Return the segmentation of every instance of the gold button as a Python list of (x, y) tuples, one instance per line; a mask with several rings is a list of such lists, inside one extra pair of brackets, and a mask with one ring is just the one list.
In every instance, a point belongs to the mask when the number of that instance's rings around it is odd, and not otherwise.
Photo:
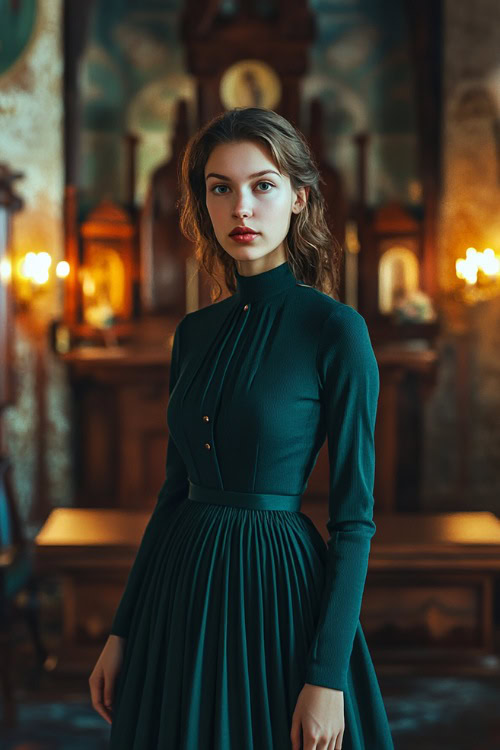
[(249, 310), (248, 309), (248, 304), (244, 304), (246, 305), (243, 307), (244, 312), (245, 311)]
[(208, 422), (209, 422), (209, 416), (205, 415), (202, 417), (203, 421)]
[(209, 443), (205, 443), (205, 447), (208, 451), (209, 450), (211, 449), (211, 445)]

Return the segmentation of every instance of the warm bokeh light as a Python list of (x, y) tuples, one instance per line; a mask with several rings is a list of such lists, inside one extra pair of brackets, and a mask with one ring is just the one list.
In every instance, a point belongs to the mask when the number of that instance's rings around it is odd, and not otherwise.
[(42, 266), (46, 267), (47, 269), (51, 266), (52, 262), (52, 259), (50, 255), (46, 252), (42, 251), (37, 254), (38, 263)]
[(49, 278), (49, 274), (47, 269), (43, 267), (37, 266), (31, 279), (31, 280), (38, 285), (42, 285), (48, 282)]
[[(18, 257), (11, 271), (15, 284), (15, 292), (17, 300), (21, 303), (28, 304), (33, 300), (35, 294), (43, 290), (49, 291), (52, 285), (50, 282), (60, 278), (62, 284), (69, 275), (71, 269), (67, 260), (60, 261), (54, 266), (53, 259), (49, 252), (43, 251), (36, 252), (30, 251), (23, 256)], [(1, 269), (2, 277), (9, 271)]]
[(456, 262), (456, 273), (458, 278), (465, 280), (468, 284), (472, 284), (476, 283), (477, 279), (477, 266), (468, 259), (458, 259)]
[(27, 279), (31, 279), (35, 272), (36, 262), (36, 254), (33, 252), (29, 252), (20, 260), (19, 271), (19, 275), (23, 278)]
[(464, 279), (468, 285), (478, 284), (478, 272), (480, 271), (485, 275), (493, 278), (500, 275), (500, 257), (496, 255), (492, 248), (487, 248), (482, 252), (478, 252), (473, 246), (466, 249), (466, 257), (457, 259), (456, 262), (456, 274), (459, 279)]
[(7, 258), (3, 258), (0, 262), (0, 279), (3, 283), (7, 283), (11, 280), (12, 272), (12, 268), (10, 260)]
[(37, 285), (44, 285), (49, 279), (49, 269), (52, 263), (52, 259), (49, 253), (42, 251), (37, 253), (29, 252), (22, 258), (18, 267), (20, 277), (26, 280), (30, 280)]
[(69, 275), (70, 271), (70, 267), (68, 262), (66, 261), (59, 261), (56, 267), (56, 276), (59, 278), (65, 278)]
[(496, 256), (492, 248), (486, 248), (481, 255), (480, 262), (480, 266), (479, 266), (484, 273), (491, 276), (498, 275), (500, 274), (500, 257)]

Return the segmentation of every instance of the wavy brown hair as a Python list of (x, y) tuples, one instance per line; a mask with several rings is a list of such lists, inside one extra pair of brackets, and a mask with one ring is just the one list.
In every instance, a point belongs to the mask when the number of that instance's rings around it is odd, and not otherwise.
[(217, 115), (198, 130), (189, 140), (179, 161), (180, 197), (177, 205), (180, 210), (180, 228), (185, 237), (195, 243), (197, 263), (207, 271), (219, 288), (217, 294), (214, 286), (211, 293), (212, 302), (221, 296), (222, 289), (215, 275), (222, 269), (226, 286), (231, 293), (236, 291), (235, 261), (222, 247), (216, 237), (206, 205), (205, 167), (211, 152), (219, 144), (248, 141), (264, 144), (270, 152), (280, 172), (289, 176), (293, 190), (306, 186), (310, 188), (306, 206), (297, 214), (291, 213), (290, 227), (285, 240), (286, 255), (292, 271), (297, 279), (328, 294), (338, 295), (341, 247), (329, 230), (325, 217), (326, 205), (320, 187), (320, 182), (324, 183), (304, 135), (286, 119), (271, 109), (253, 107), (238, 107)]

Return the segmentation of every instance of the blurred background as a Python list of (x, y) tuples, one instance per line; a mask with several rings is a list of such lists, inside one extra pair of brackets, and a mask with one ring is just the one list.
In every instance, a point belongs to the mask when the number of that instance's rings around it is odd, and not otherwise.
[[(178, 159), (190, 135), (213, 115), (235, 106), (265, 106), (286, 116), (307, 136), (323, 177), (331, 229), (343, 247), (341, 298), (366, 318), (380, 370), (381, 386), (376, 431), (375, 534), (360, 619), (375, 662), (397, 749), (500, 750), (500, 211), (500, 3), (487, 0), (117, 0), (0, 0), (0, 697), (2, 750), (105, 749), (110, 727), (91, 707), (87, 679), (103, 646), (131, 564), (164, 477), (167, 389), (173, 331), (183, 314), (210, 304), (210, 284), (178, 226)], [(323, 446), (302, 506), (326, 539), (328, 462)]]

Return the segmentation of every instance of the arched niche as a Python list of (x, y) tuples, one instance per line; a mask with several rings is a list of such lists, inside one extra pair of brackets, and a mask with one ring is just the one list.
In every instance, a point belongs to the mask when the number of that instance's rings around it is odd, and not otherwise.
[(379, 293), (378, 300), (379, 312), (383, 314), (391, 314), (397, 304), (419, 288), (419, 263), (416, 254), (407, 247), (400, 244), (395, 244), (384, 251), (379, 261), (378, 278), (378, 289)]

